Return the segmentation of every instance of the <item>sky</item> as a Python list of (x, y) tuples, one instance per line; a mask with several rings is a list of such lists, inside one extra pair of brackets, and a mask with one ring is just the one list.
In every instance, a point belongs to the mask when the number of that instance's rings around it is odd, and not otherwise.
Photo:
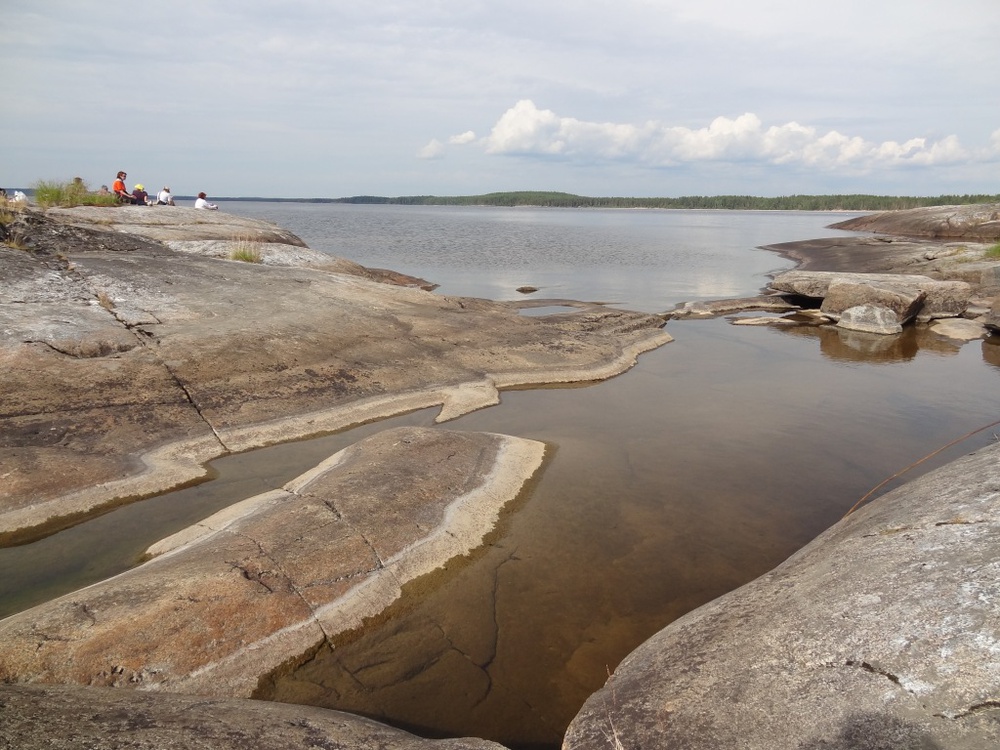
[(553, 190), (592, 196), (778, 195), (853, 193), (889, 195), (1000, 194), (1000, 1), (991, 0), (845, 0), (817, 3), (800, 0), (437, 0), (368, 2), (331, 0), (221, 0), (115, 3), (92, 0), (2, 0), (0, 39), (0, 187), (24, 187), (81, 176), (90, 186), (110, 185), (119, 169), (152, 192), (167, 184), (179, 195), (290, 197), (465, 195), (514, 190)]

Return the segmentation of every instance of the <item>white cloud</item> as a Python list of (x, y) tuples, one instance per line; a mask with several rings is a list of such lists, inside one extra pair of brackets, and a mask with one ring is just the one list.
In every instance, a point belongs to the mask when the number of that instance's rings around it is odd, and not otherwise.
[(424, 159), (435, 159), (440, 158), (444, 155), (445, 149), (444, 145), (438, 139), (431, 139), (417, 154), (417, 158)]
[[(956, 136), (951, 135), (934, 142), (925, 138), (911, 138), (901, 143), (894, 141), (874, 142), (832, 130), (822, 133), (816, 128), (794, 122), (766, 127), (755, 114), (746, 113), (733, 119), (721, 116), (702, 128), (671, 126), (652, 121), (641, 125), (591, 122), (560, 116), (525, 99), (518, 102), (501, 116), (483, 142), (486, 153), (496, 155), (553, 156), (576, 161), (624, 161), (651, 167), (662, 167), (695, 162), (753, 162), (778, 165), (796, 165), (830, 171), (845, 169), (861, 170), (878, 167), (911, 165), (932, 166), (967, 162), (977, 157), (962, 146)], [(1000, 143), (1000, 135), (994, 134), (994, 150)]]
[(463, 145), (474, 142), (476, 138), (474, 131), (470, 130), (460, 134), (449, 137), (449, 143), (455, 145)]

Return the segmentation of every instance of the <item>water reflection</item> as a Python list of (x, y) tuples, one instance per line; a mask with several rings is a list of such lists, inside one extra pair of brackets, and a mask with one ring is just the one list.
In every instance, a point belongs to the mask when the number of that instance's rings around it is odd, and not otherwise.
[[(454, 428), (505, 432), (546, 441), (556, 452), (532, 491), (501, 534), (462, 566), (456, 565), (364, 633), (346, 639), (262, 690), (262, 697), (343, 708), (436, 736), (481, 735), (516, 748), (558, 747), (565, 724), (629, 651), (676, 617), (768, 570), (831, 524), (885, 478), (1000, 413), (1000, 393), (993, 368), (984, 365), (975, 344), (956, 348), (915, 331), (882, 356), (868, 359), (831, 329), (746, 329), (718, 320), (668, 323), (674, 342), (646, 356), (625, 376), (586, 388), (506, 392), (502, 406), (461, 417)], [(982, 433), (918, 467), (924, 472), (993, 439)]]
[(794, 327), (776, 327), (772, 329), (785, 335), (806, 338), (817, 338), (821, 354), (835, 362), (875, 365), (911, 361), (921, 353), (942, 356), (955, 356), (962, 350), (964, 342), (938, 335), (926, 326), (906, 326), (901, 334), (893, 335), (883, 335), (849, 330), (830, 325), (824, 326), (803, 325)]
[(981, 346), (981, 350), (983, 361), (990, 365), (1000, 368), (1000, 336), (994, 335), (983, 341)]

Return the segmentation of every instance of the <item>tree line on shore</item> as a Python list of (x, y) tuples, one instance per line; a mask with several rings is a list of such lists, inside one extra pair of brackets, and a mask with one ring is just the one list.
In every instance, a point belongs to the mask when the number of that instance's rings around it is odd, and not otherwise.
[(874, 211), (907, 209), (928, 206), (1000, 203), (1000, 195), (947, 195), (920, 197), (912, 196), (886, 196), (859, 194), (825, 195), (795, 195), (772, 197), (741, 195), (662, 197), (590, 197), (561, 192), (537, 191), (513, 191), (464, 196), (436, 196), (432, 195), (388, 197), (367, 195), (337, 198), (290, 199), (246, 198), (232, 198), (216, 200), (247, 200), (285, 202), (418, 205), (489, 206), (511, 207), (524, 206), (574, 208), (639, 208), (684, 209), (774, 210), (833, 211)]

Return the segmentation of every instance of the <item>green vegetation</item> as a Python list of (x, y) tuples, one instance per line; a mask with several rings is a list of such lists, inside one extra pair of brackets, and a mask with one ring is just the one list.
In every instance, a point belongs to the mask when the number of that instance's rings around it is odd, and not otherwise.
[(371, 204), (484, 206), (516, 207), (523, 206), (574, 208), (646, 208), (671, 209), (762, 210), (839, 211), (871, 211), (894, 210), (931, 206), (1000, 203), (1000, 195), (946, 195), (922, 197), (868, 195), (864, 194), (829, 195), (794, 195), (775, 197), (764, 197), (744, 195), (661, 197), (646, 198), (634, 197), (591, 197), (552, 191), (514, 191), (465, 196), (435, 196), (431, 195), (390, 197), (366, 195), (338, 198), (280, 198), (236, 197), (218, 198), (219, 201), (233, 200), (275, 202)]
[(522, 191), (493, 193), (483, 195), (446, 197), (432, 196), (415, 196), (391, 198), (365, 196), (337, 199), (338, 203), (379, 203), (413, 205), (450, 205), (531, 206), (587, 208), (641, 208), (686, 209), (857, 211), (894, 210), (927, 206), (951, 205), (1000, 202), (1000, 195), (946, 195), (930, 197), (908, 197), (855, 194), (851, 195), (796, 195), (776, 197), (761, 197), (745, 195), (689, 196), (674, 198), (590, 197), (557, 192)]
[(117, 200), (113, 194), (103, 195), (90, 191), (85, 182), (80, 178), (76, 178), (66, 183), (39, 181), (34, 187), (34, 200), (41, 208), (47, 208), (55, 206), (68, 207), (82, 205), (105, 206), (114, 206), (118, 204)]
[(263, 255), (260, 243), (253, 240), (248, 237), (236, 237), (234, 246), (230, 249), (229, 259), (239, 261), (251, 263), (262, 263)]
[(1000, 257), (1000, 243), (998, 243), (986, 249), (985, 254), (984, 252), (985, 257), (994, 258)]

